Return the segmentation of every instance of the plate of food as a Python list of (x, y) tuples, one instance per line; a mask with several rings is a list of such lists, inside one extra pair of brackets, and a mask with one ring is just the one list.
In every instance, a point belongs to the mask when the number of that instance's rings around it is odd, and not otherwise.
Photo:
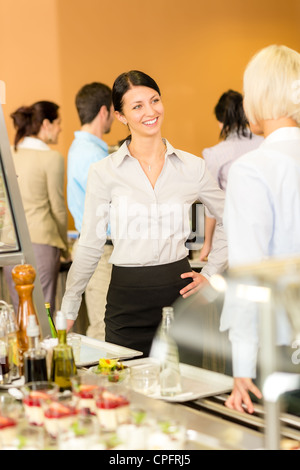
[(89, 372), (97, 375), (102, 377), (111, 383), (121, 383), (125, 384), (129, 379), (130, 375), (130, 371), (129, 367), (125, 365), (117, 359), (100, 358), (97, 365), (89, 368)]

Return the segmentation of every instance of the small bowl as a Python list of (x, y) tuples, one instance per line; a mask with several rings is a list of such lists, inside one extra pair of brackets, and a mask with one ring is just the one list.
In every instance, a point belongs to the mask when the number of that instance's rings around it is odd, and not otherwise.
[(89, 373), (95, 374), (104, 379), (108, 379), (106, 380), (111, 383), (122, 382), (127, 382), (129, 378), (130, 374), (130, 369), (126, 366), (125, 369), (117, 370), (112, 370), (108, 372), (104, 372), (100, 370), (99, 370), (98, 366), (94, 366), (89, 369)]
[(89, 372), (93, 374), (95, 374), (102, 378), (104, 382), (113, 383), (121, 383), (121, 381), (124, 385), (128, 380), (129, 382), (130, 373), (130, 369), (126, 366), (125, 365), (123, 369), (119, 370), (102, 371), (97, 365), (90, 368), (89, 367)]

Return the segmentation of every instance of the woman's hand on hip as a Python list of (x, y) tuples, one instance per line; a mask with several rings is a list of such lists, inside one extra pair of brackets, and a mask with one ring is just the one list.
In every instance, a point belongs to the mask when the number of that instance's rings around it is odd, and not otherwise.
[(192, 278), (192, 282), (190, 283), (182, 289), (181, 288), (180, 293), (184, 299), (195, 293), (202, 287), (205, 285), (209, 284), (209, 281), (202, 275), (201, 274), (194, 271), (193, 271), (181, 274), (181, 278), (183, 279)]

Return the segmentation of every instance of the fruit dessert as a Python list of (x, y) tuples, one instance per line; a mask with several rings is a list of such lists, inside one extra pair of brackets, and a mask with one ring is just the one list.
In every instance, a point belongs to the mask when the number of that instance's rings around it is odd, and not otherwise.
[(129, 368), (120, 362), (116, 359), (110, 359), (100, 358), (98, 366), (92, 367), (92, 372), (99, 375), (106, 376), (109, 382), (121, 382), (125, 380), (129, 377)]
[(99, 389), (98, 385), (88, 384), (76, 384), (76, 386), (73, 386), (73, 394), (77, 402), (76, 406), (78, 410), (86, 410), (95, 415), (96, 413), (95, 394)]
[(72, 424), (77, 414), (77, 410), (73, 404), (58, 402), (60, 401), (50, 401), (44, 409), (44, 424), (46, 429), (50, 436), (56, 438), (61, 430), (63, 431), (68, 429)]
[(33, 425), (40, 426), (44, 425), (44, 413), (42, 403), (44, 401), (50, 400), (50, 398), (46, 391), (34, 390), (27, 395), (23, 399), (23, 403), (25, 415), (29, 423)]
[(16, 432), (17, 422), (13, 419), (9, 417), (0, 416), (0, 448), (4, 446), (14, 438)]
[(126, 422), (128, 420), (130, 411), (129, 404), (130, 406), (129, 400), (124, 396), (113, 393), (105, 389), (97, 398), (96, 402), (97, 412), (98, 419), (100, 424), (101, 428), (107, 431), (113, 431), (117, 429), (118, 424)]

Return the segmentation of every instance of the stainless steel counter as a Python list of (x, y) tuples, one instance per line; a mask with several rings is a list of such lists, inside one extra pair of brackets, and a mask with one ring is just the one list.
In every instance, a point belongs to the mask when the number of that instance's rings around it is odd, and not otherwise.
[(234, 423), (225, 419), (221, 416), (215, 416), (203, 409), (190, 406), (195, 404), (194, 402), (180, 403), (168, 403), (161, 400), (153, 399), (134, 392), (133, 393), (134, 402), (141, 406), (151, 410), (156, 414), (161, 417), (176, 419), (186, 426), (188, 438), (187, 447), (188, 450), (245, 450), (263, 449), (264, 439), (263, 434), (259, 431), (249, 428), (242, 424)]

